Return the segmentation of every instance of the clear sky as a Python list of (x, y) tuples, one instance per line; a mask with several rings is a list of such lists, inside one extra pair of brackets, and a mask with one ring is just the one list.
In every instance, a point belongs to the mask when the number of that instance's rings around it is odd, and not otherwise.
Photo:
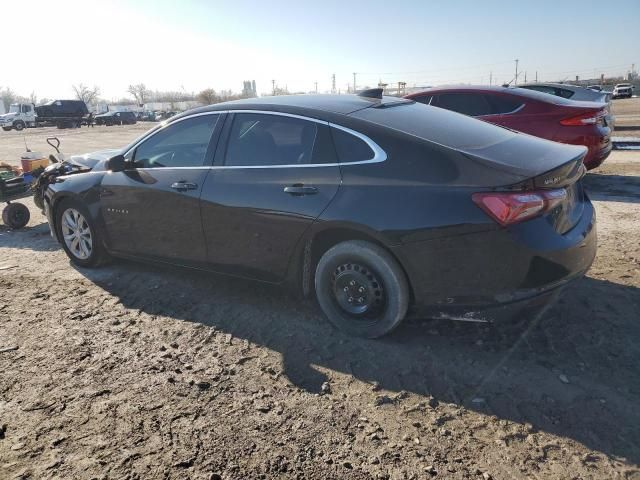
[(453, 83), (488, 83), (491, 71), (494, 83), (513, 79), (516, 57), (528, 80), (551, 80), (627, 73), (633, 63), (640, 64), (640, 0), (593, 1), (543, 0), (532, 2), (477, 0), (423, 1), (273, 0), (269, 1), (141, 0), (119, 1), (3, 0), (0, 5), (3, 47), (0, 53), (0, 87), (10, 87), (19, 94), (53, 98), (71, 97), (71, 84), (97, 85), (107, 100), (125, 97), (128, 84), (143, 82), (151, 89), (197, 92), (205, 88), (241, 90), (243, 80), (256, 79), (258, 93), (271, 91), (271, 79), (292, 91), (312, 91), (317, 80), (319, 92), (330, 90), (332, 73), (336, 75), (337, 88), (345, 90), (357, 71), (356, 86), (376, 86), (379, 80), (423, 86)]

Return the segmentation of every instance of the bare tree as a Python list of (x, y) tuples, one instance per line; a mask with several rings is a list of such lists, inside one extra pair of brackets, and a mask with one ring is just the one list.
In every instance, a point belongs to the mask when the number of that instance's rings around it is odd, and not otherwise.
[(29, 97), (29, 102), (35, 105), (36, 103), (37, 105), (38, 98), (35, 92), (32, 91)]
[(72, 86), (78, 100), (82, 100), (88, 105), (92, 104), (96, 102), (100, 93), (100, 89), (96, 86), (91, 89), (83, 84), (82, 83)]
[(133, 96), (135, 100), (138, 105), (142, 105), (146, 103), (151, 92), (149, 91), (143, 83), (135, 85), (129, 85), (127, 92)]
[(209, 88), (202, 91), (197, 95), (196, 100), (201, 103), (205, 105), (209, 105), (220, 102), (220, 99), (216, 93), (215, 89)]
[(16, 102), (17, 98), (17, 95), (8, 87), (0, 91), (0, 99), (4, 104), (5, 110), (8, 111), (11, 104)]

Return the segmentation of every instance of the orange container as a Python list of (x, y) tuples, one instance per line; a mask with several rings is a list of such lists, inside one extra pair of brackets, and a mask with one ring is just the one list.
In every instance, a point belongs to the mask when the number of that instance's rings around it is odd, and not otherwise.
[(24, 173), (29, 173), (36, 169), (41, 167), (45, 167), (49, 164), (49, 160), (46, 158), (39, 158), (35, 159), (25, 158), (21, 159), (22, 168)]

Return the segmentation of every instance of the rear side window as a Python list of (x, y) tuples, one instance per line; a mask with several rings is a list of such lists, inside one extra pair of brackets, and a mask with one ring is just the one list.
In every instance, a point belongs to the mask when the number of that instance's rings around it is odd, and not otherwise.
[(354, 135), (336, 127), (332, 127), (331, 130), (337, 154), (340, 162), (343, 163), (348, 163), (372, 160), (376, 154), (367, 143)]
[(438, 101), (436, 106), (449, 110), (471, 116), (479, 116), (491, 114), (491, 106), (485, 96), (480, 94), (466, 93), (445, 93), (438, 96)]
[(229, 139), (225, 161), (226, 166), (260, 166), (313, 164), (315, 143), (320, 125), (312, 121), (278, 115), (243, 113), (235, 115)]
[(503, 96), (493, 95), (487, 96), (492, 108), (492, 114), (505, 114), (513, 112), (523, 105), (522, 101), (517, 100)]

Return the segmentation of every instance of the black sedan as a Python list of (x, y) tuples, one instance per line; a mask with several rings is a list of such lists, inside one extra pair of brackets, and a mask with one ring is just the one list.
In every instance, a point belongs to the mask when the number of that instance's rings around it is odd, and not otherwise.
[(135, 112), (109, 112), (95, 116), (95, 121), (96, 125), (104, 125), (108, 126), (117, 125), (132, 125), (137, 123), (137, 118)]
[(283, 96), (230, 102), (189, 111), (159, 125), (123, 149), (71, 158), (70, 174), (50, 178), (43, 203), (53, 234), (74, 264), (83, 267), (96, 267), (111, 256), (164, 262), (293, 286), (306, 296), (315, 298), (330, 321), (352, 335), (380, 337), (398, 326), (408, 312), (481, 321), (545, 302), (571, 281), (582, 276), (592, 264), (596, 249), (595, 212), (582, 187), (584, 147), (563, 145), (522, 134), (441, 109), (368, 91), (360, 95)]

